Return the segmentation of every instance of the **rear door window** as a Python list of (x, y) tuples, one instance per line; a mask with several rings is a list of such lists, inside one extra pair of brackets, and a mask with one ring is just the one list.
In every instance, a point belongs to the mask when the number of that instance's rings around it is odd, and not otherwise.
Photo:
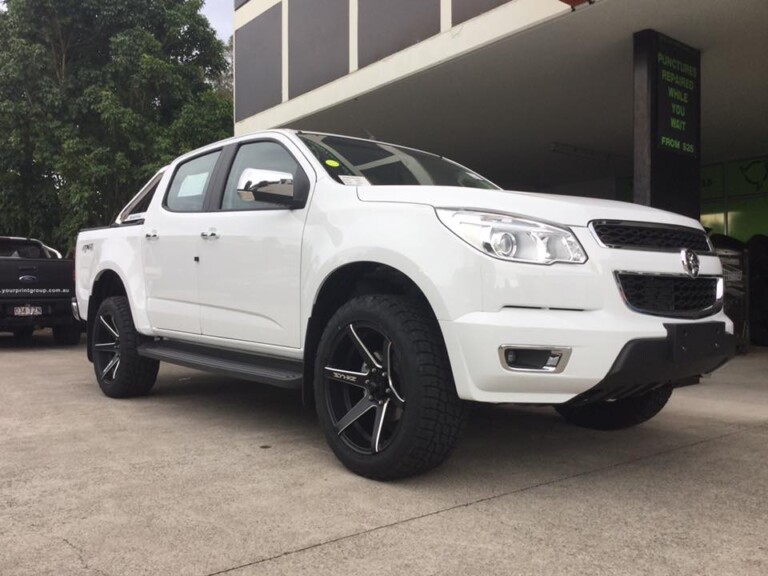
[(205, 198), (220, 151), (216, 151), (205, 155), (197, 157), (184, 163), (179, 166), (170, 185), (165, 205), (169, 210), (177, 212), (202, 212)]
[(154, 176), (139, 192), (120, 213), (117, 219), (117, 224), (123, 224), (138, 223), (143, 221), (152, 199), (163, 176), (163, 170)]

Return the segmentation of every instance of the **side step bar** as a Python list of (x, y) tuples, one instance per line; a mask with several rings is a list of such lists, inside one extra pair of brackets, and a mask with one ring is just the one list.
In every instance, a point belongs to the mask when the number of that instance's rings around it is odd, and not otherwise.
[(297, 390), (301, 388), (303, 376), (303, 361), (283, 359), (171, 341), (161, 340), (141, 344), (138, 348), (138, 353), (142, 356), (187, 367), (231, 377), (249, 380), (282, 388)]

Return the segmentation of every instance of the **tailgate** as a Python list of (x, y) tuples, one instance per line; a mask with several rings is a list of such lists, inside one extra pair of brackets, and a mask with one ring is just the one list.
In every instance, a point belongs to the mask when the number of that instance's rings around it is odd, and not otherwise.
[(74, 295), (74, 282), (73, 275), (74, 265), (73, 260), (0, 258), (0, 300), (31, 300), (68, 299)]

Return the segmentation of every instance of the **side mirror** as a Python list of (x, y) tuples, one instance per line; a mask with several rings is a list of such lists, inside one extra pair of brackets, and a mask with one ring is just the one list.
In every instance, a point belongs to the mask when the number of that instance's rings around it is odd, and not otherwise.
[(266, 170), (248, 168), (243, 171), (238, 183), (237, 192), (241, 201), (248, 202), (262, 201), (275, 203), (292, 208), (297, 208), (299, 203), (294, 199), (294, 177), (288, 173)]

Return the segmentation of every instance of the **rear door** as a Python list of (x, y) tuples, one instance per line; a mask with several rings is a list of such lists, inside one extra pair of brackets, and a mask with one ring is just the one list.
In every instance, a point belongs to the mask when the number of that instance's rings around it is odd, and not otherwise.
[(200, 311), (198, 300), (198, 261), (201, 233), (207, 226), (207, 215), (204, 211), (205, 202), (221, 152), (216, 150), (206, 152), (178, 164), (175, 168), (161, 205), (146, 213), (144, 221), (144, 236), (142, 240), (143, 263), (147, 294), (147, 309), (152, 328), (166, 331), (193, 334), (201, 334)]

